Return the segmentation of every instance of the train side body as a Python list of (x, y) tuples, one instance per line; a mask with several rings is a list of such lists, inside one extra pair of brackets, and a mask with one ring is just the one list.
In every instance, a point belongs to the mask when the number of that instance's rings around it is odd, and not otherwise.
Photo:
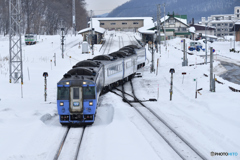
[(57, 85), (58, 89), (57, 98), (57, 105), (60, 123), (68, 125), (73, 124), (83, 125), (92, 124), (95, 119), (99, 96), (112, 88), (117, 86), (133, 77), (138, 69), (144, 66), (146, 58), (146, 53), (145, 48), (140, 48), (129, 46), (124, 47), (118, 51), (107, 55), (101, 55), (97, 56), (92, 59), (78, 62), (74, 67), (65, 74), (63, 78), (59, 81)]

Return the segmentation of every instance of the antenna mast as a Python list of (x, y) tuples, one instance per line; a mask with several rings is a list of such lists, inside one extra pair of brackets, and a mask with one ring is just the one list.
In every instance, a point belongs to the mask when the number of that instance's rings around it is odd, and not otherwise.
[(12, 83), (12, 79), (15, 84), (21, 77), (21, 84), (23, 84), (23, 74), (22, 55), (21, 36), (21, 0), (9, 0), (9, 82)]

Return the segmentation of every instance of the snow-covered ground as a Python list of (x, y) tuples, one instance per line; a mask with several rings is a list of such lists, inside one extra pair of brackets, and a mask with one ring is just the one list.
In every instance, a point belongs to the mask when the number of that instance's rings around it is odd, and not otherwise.
[[(203, 74), (209, 75), (210, 65), (203, 65), (182, 67), (182, 52), (177, 49), (181, 49), (181, 39), (177, 38), (176, 39), (167, 41), (167, 48), (162, 47), (161, 54), (155, 53), (155, 62), (159, 59), (158, 75), (150, 72), (150, 67), (151, 55), (146, 46), (148, 60), (145, 68), (141, 70), (143, 77), (134, 79), (133, 81), (136, 94), (139, 99), (157, 98), (158, 102), (145, 102), (145, 104), (151, 108), (174, 128), (203, 154), (209, 159), (239, 159), (240, 155), (236, 156), (219, 156), (211, 157), (210, 152), (232, 152), (240, 154), (240, 118), (239, 120), (240, 107), (239, 93), (232, 92), (228, 87), (228, 85), (240, 90), (240, 86), (219, 78), (219, 74), (225, 71), (218, 61), (214, 61), (214, 71), (218, 80), (224, 83), (223, 85), (216, 83), (216, 92), (209, 92), (209, 77), (205, 77)], [(9, 44), (8, 37), (0, 36), (0, 150), (0, 159), (6, 160), (33, 159), (53, 159), (56, 153), (63, 136), (66, 131), (66, 127), (62, 127), (58, 121), (56, 98), (57, 83), (66, 72), (75, 64), (81, 60), (87, 59), (99, 54), (100, 45), (95, 45), (95, 55), (89, 54), (81, 54), (81, 48), (78, 44), (83, 41), (81, 36), (72, 36), (68, 35), (66, 38), (66, 48), (64, 60), (62, 59), (60, 47), (60, 36), (40, 36), (37, 45), (29, 46), (23, 45), (23, 64), (24, 84), (16, 83), (9, 84), (9, 64), (8, 60), (9, 50)], [(90, 160), (111, 160), (134, 159), (143, 160), (147, 159), (156, 160), (172, 160), (179, 159), (176, 154), (145, 120), (132, 108), (120, 100), (122, 99), (111, 93), (107, 93), (100, 98), (101, 102), (99, 106), (95, 123), (91, 126), (87, 127), (84, 134), (83, 145), (80, 149), (79, 159)], [(216, 50), (216, 54), (227, 57), (228, 61), (240, 64), (240, 54), (229, 52), (230, 42), (215, 42), (211, 44)], [(114, 39), (110, 53), (119, 49), (119, 36), (123, 37), (124, 45), (130, 44), (129, 36), (133, 36), (133, 33), (121, 33), (117, 32), (113, 39)], [(202, 58), (196, 55), (204, 54), (204, 51), (196, 52), (192, 56), (188, 55), (189, 64), (205, 62)], [(173, 94), (172, 101), (169, 100), (170, 78), (169, 68), (174, 68), (175, 72), (173, 76)], [(43, 72), (48, 72), (47, 85), (47, 102), (44, 101), (44, 83)], [(197, 88), (203, 88), (198, 96), (195, 100), (195, 95), (196, 81), (193, 80), (197, 78)], [(55, 52), (57, 56), (56, 66), (54, 66), (53, 58)], [(236, 42), (236, 50), (240, 50), (240, 44)], [(130, 86), (124, 90), (131, 92)], [(183, 79), (182, 72), (187, 72)], [(23, 93), (23, 99), (21, 95), (21, 88)], [(105, 36), (107, 40), (110, 34)], [(135, 34), (136, 38), (140, 36)]]

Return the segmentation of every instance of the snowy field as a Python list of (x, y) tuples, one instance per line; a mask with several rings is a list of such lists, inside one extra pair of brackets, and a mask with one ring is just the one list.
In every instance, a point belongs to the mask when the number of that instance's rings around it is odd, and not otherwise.
[[(182, 61), (181, 42), (180, 38), (167, 41), (167, 46), (161, 48), (161, 54), (155, 53), (155, 66), (158, 73), (150, 73), (151, 54), (146, 46), (148, 60), (144, 69), (140, 70), (144, 77), (133, 79), (134, 90), (139, 99), (157, 98), (158, 102), (144, 102), (153, 110), (209, 159), (233, 160), (240, 159), (240, 98), (240, 93), (233, 92), (227, 87), (230, 86), (240, 90), (240, 85), (223, 80), (219, 75), (226, 71), (217, 59), (223, 56), (229, 62), (240, 65), (240, 53), (229, 52), (230, 42), (221, 42), (207, 43), (216, 49), (214, 67), (215, 78), (225, 84), (216, 84), (216, 92), (209, 92), (209, 77), (205, 77), (203, 73), (209, 75), (210, 65), (203, 65), (182, 67)], [(95, 45), (95, 55), (89, 54), (81, 54), (81, 36), (66, 36), (66, 49), (64, 59), (62, 59), (60, 47), (60, 36), (38, 36), (38, 44), (30, 46), (22, 45), (24, 84), (16, 83), (9, 84), (9, 44), (8, 37), (0, 36), (0, 152), (0, 160), (40, 160), (44, 159), (53, 160), (63, 136), (66, 131), (66, 127), (62, 127), (58, 119), (56, 101), (57, 83), (68, 70), (79, 61), (91, 58), (99, 54), (100, 45)], [(94, 124), (86, 128), (82, 147), (81, 145), (79, 159), (84, 160), (160, 160), (173, 160), (180, 159), (161, 137), (160, 138), (152, 127), (132, 108), (115, 95), (111, 93), (107, 93), (100, 98), (101, 102), (97, 112), (97, 116)], [(137, 34), (116, 32), (110, 53), (119, 49), (119, 36), (123, 37), (124, 45), (130, 44), (129, 36), (134, 36), (141, 38)], [(205, 60), (197, 55), (204, 55), (204, 51), (200, 51), (188, 56), (189, 64), (201, 63)], [(219, 152), (238, 153), (238, 156), (219, 156), (211, 157), (210, 152)], [(175, 72), (173, 76), (173, 96), (170, 102), (170, 84), (170, 68), (174, 68)], [(43, 72), (48, 72), (47, 85), (47, 102), (44, 101), (44, 83)], [(195, 99), (195, 93), (196, 83), (193, 79), (197, 79), (197, 88), (203, 88)], [(57, 56), (56, 67), (53, 62), (54, 52)], [(126, 84), (126, 91), (130, 93), (130, 85)], [(236, 50), (240, 50), (239, 41), (236, 45)], [(156, 66), (157, 59), (159, 59), (159, 67)], [(182, 71), (187, 73), (183, 79)]]

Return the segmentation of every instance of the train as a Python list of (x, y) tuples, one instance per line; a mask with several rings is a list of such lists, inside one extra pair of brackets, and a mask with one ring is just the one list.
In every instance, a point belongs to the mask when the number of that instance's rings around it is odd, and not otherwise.
[(105, 55), (98, 55), (91, 59), (84, 60), (79, 62), (70, 69), (57, 84), (57, 106), (59, 118), (59, 122), (63, 125), (90, 125), (94, 123), (97, 111), (98, 101), (100, 95), (105, 93), (114, 88), (133, 78), (136, 74), (137, 70), (145, 66), (146, 55), (146, 51), (145, 47), (139, 47), (135, 45), (129, 45), (122, 48), (115, 52)]
[(25, 44), (28, 45), (32, 45), (37, 43), (37, 35), (35, 34), (26, 34), (25, 37)]

